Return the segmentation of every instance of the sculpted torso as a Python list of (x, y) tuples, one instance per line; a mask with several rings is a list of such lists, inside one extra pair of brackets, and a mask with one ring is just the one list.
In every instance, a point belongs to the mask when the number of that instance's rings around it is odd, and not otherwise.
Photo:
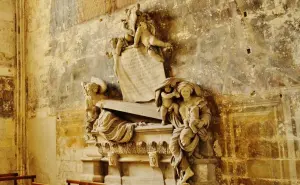
[[(201, 98), (199, 97), (192, 97), (187, 101), (180, 102), (179, 107), (179, 111), (180, 115), (182, 118), (184, 120), (189, 118), (191, 109), (193, 107), (198, 106), (198, 105), (201, 100)], [(197, 113), (199, 117), (199, 112), (197, 112)], [(195, 114), (194, 116), (196, 116)]]

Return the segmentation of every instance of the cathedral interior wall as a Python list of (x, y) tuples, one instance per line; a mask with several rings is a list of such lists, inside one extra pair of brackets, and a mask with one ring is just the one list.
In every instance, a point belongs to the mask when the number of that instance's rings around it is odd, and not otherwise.
[[(174, 76), (187, 79), (204, 87), (217, 107), (213, 114), (223, 155), (218, 166), (219, 182), (227, 184), (289, 184), (300, 180), (299, 105), (299, 60), (300, 52), (299, 39), (300, 1), (296, 0), (277, 1), (259, 0), (242, 1), (238, 0), (213, 0), (205, 1), (191, 0), (187, 1), (175, 0), (144, 0), (139, 2), (143, 11), (149, 12), (152, 18), (156, 21), (158, 37), (173, 44), (173, 55), (165, 64), (166, 76)], [(134, 4), (134, 0), (101, 1), (97, 4), (93, 1), (85, 2), (81, 0), (72, 1), (66, 0), (32, 0), (26, 2), (27, 32), (26, 58), (28, 91), (27, 115), (28, 137), (28, 164), (30, 173), (37, 174), (37, 181), (53, 184), (63, 184), (66, 178), (78, 178), (82, 171), (81, 160), (83, 149), (86, 145), (83, 139), (84, 131), (84, 97), (81, 82), (90, 80), (93, 76), (105, 80), (114, 91), (116, 96), (120, 96), (120, 90), (113, 69), (113, 61), (105, 55), (111, 49), (109, 44), (110, 38), (122, 36), (120, 28), (122, 18), (125, 14), (125, 7)], [(0, 151), (11, 150), (14, 135), (6, 136), (6, 131), (13, 124), (13, 120), (1, 118), (5, 124), (1, 124), (0, 129), (1, 134)], [(5, 32), (13, 38), (13, 17), (1, 5), (0, 14), (7, 15), (7, 20), (0, 19), (0, 32)], [(9, 62), (5, 53), (10, 53), (14, 57), (14, 47), (4, 47), (0, 46), (0, 64)], [(6, 3), (9, 7), (10, 1), (0, 1)], [(7, 46), (14, 41), (7, 40)], [(8, 169), (1, 166), (0, 170)]]
[(10, 171), (15, 171), (17, 168), (15, 161), (16, 157), (15, 137), (16, 135), (15, 130), (14, 107), (14, 77), (15, 51), (15, 16), (15, 4), (13, 0), (7, 0), (3, 1), (0, 1), (0, 38), (1, 42), (0, 47), (0, 158), (1, 162), (0, 169), (0, 173), (6, 173)]

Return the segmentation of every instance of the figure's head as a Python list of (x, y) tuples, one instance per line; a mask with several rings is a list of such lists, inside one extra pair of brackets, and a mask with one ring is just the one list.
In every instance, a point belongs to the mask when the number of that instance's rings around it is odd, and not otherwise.
[(168, 93), (172, 91), (172, 88), (168, 85), (164, 87), (164, 91)]
[(140, 22), (140, 26), (143, 28), (147, 29), (147, 24), (144, 22)]
[(97, 94), (99, 91), (100, 86), (98, 84), (94, 83), (89, 83), (87, 84), (86, 85), (86, 91), (88, 96), (89, 94), (89, 96)]
[(190, 98), (190, 97), (192, 94), (194, 90), (194, 88), (192, 84), (188, 82), (180, 82), (178, 86), (178, 91), (181, 95), (182, 97), (186, 99), (186, 98)]

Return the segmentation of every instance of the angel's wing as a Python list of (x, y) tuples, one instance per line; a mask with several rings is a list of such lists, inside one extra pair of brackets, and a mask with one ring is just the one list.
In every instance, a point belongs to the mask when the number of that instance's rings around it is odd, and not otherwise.
[(160, 107), (162, 104), (161, 89), (159, 89), (155, 91), (155, 103), (157, 107)]

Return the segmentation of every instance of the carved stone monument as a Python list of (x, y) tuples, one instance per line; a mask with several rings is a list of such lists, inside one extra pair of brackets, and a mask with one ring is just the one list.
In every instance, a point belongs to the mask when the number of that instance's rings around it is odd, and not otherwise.
[[(127, 17), (124, 21), (125, 34), (124, 38), (113, 39), (113, 53), (115, 64), (115, 71), (119, 81), (124, 101), (109, 100), (109, 91), (105, 82), (99, 79), (89, 83), (83, 83), (86, 95), (87, 142), (88, 146), (85, 149), (85, 156), (83, 160), (83, 169), (82, 179), (119, 185), (154, 185), (184, 185), (217, 184), (215, 171), (217, 160), (215, 156), (220, 157), (221, 153), (218, 142), (214, 140), (214, 135), (211, 129), (211, 121), (213, 116), (207, 101), (200, 86), (180, 78), (165, 78), (162, 65), (164, 61), (162, 48), (170, 48), (171, 45), (160, 40), (154, 36), (153, 23), (148, 14), (141, 12), (138, 5), (127, 11)], [(148, 101), (156, 99), (151, 105)], [(149, 104), (142, 103), (147, 101)]]
[(115, 73), (118, 78), (124, 101), (135, 102), (143, 102), (153, 100), (154, 98), (153, 92), (160, 82), (165, 79), (165, 75), (163, 63), (165, 62), (164, 55), (166, 52), (172, 50), (172, 47), (170, 43), (164, 42), (156, 37), (156, 29), (154, 23), (148, 14), (140, 11), (139, 3), (137, 5), (126, 11), (127, 17), (123, 21), (124, 38), (114, 38), (111, 40), (112, 52), (108, 53), (109, 56), (113, 56), (114, 60), (114, 69)]

